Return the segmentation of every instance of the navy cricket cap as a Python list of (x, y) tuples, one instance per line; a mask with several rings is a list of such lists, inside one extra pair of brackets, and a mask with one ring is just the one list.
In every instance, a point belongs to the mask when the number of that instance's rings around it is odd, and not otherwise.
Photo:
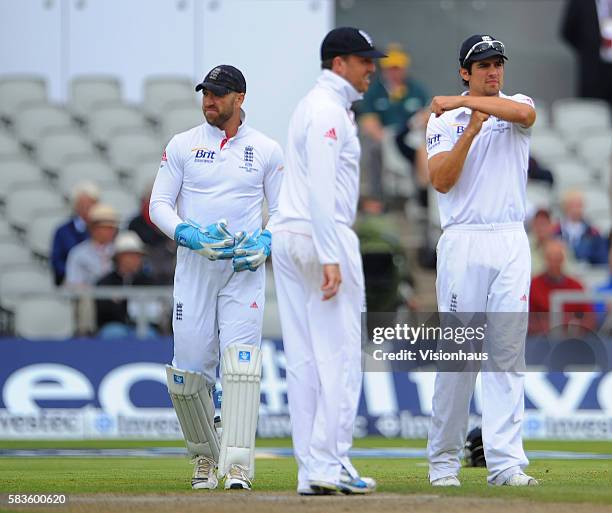
[(467, 63), (487, 59), (495, 56), (499, 56), (506, 60), (508, 59), (505, 54), (505, 45), (500, 41), (490, 35), (472, 35), (463, 42), (460, 48), (459, 55), (460, 66), (464, 67)]
[(322, 43), (320, 52), (322, 62), (337, 56), (346, 55), (356, 55), (364, 57), (377, 58), (387, 57), (386, 55), (375, 48), (371, 37), (365, 31), (352, 27), (340, 27), (332, 30), (326, 35)]
[(201, 83), (197, 84), (195, 88), (196, 92), (203, 90), (208, 90), (218, 96), (224, 96), (231, 92), (246, 93), (246, 81), (241, 71), (230, 65), (218, 65), (211, 70), (205, 77)]

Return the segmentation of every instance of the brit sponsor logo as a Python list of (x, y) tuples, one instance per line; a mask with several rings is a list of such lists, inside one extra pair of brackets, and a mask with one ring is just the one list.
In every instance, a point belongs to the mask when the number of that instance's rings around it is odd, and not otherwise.
[(194, 162), (199, 163), (212, 163), (215, 158), (216, 152), (207, 148), (195, 148), (191, 151), (195, 153)]
[(430, 150), (439, 145), (441, 141), (441, 134), (433, 134), (427, 137), (427, 146), (428, 150)]
[(458, 125), (456, 131), (456, 132), (458, 135), (463, 133), (465, 129), (465, 126), (461, 125)]

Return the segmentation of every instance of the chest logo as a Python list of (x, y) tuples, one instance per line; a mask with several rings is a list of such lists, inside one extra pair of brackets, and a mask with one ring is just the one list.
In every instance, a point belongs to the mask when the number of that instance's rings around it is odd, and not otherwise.
[(244, 148), (243, 159), (243, 165), (239, 167), (247, 172), (257, 172), (258, 170), (253, 167), (254, 161), (254, 148), (252, 145), (248, 145)]
[(194, 161), (196, 163), (211, 163), (215, 160), (216, 152), (207, 148), (199, 148), (197, 147), (191, 150), (195, 152)]

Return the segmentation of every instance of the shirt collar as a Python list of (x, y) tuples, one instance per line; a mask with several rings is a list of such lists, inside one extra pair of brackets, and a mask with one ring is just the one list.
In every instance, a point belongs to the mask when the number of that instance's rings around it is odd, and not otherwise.
[[(236, 135), (229, 139), (233, 139), (240, 136), (242, 131), (244, 131), (246, 125), (245, 120), (246, 122), (246, 114), (244, 110), (240, 107), (240, 120), (241, 122), (239, 126)], [(215, 126), (211, 125), (207, 122), (204, 123), (208, 130), (216, 136), (221, 139), (225, 139), (226, 135), (224, 131)]]
[(350, 108), (352, 103), (363, 98), (363, 94), (359, 93), (348, 81), (339, 75), (329, 70), (325, 69), (319, 77), (316, 84), (331, 91), (336, 94), (343, 103), (346, 108)]
[(87, 229), (87, 225), (85, 221), (79, 216), (75, 216), (73, 222), (75, 227), (77, 231), (82, 233), (86, 231)]

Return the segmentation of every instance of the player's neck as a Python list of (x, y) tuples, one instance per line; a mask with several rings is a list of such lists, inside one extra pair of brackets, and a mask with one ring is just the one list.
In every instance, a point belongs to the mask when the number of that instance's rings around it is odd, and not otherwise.
[(226, 122), (223, 126), (219, 128), (224, 131), (227, 139), (229, 139), (235, 136), (241, 123), (240, 117), (239, 116), (235, 118), (232, 118)]

